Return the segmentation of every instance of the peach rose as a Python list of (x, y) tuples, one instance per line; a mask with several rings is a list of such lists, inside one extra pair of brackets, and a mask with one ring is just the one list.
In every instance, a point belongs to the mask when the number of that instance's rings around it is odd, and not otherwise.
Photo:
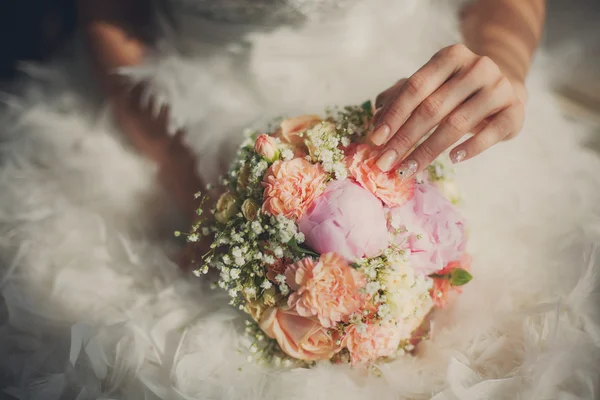
[(269, 169), (263, 180), (264, 192), (264, 202), (262, 207), (263, 211), (275, 216), (281, 215), (291, 219), (300, 219), (313, 202), (325, 189), (325, 184), (327, 177), (320, 164), (312, 164), (304, 159), (298, 158), (290, 161), (276, 161)]
[(280, 151), (277, 147), (276, 139), (272, 137), (265, 134), (260, 134), (255, 142), (254, 151), (268, 162), (272, 162), (279, 158)]
[(400, 334), (400, 330), (390, 323), (382, 324), (374, 323), (366, 325), (366, 330), (360, 333), (355, 325), (350, 326), (346, 331), (345, 335), (342, 341), (342, 345), (347, 348), (350, 354), (352, 365), (363, 364), (367, 364), (375, 361), (379, 358), (393, 356), (398, 349), (402, 338)]
[(307, 130), (312, 128), (323, 120), (315, 115), (304, 115), (294, 118), (286, 119), (281, 123), (280, 128), (275, 134), (283, 143), (294, 146), (298, 146), (302, 144), (304, 139), (299, 135)]
[(286, 282), (293, 292), (288, 299), (288, 305), (297, 311), (299, 315), (309, 317), (316, 316), (321, 324), (325, 327), (330, 328), (354, 313), (359, 311), (364, 302), (364, 297), (360, 290), (366, 283), (363, 275), (348, 265), (347, 261), (340, 255), (336, 253), (329, 253), (321, 255), (316, 265), (312, 259), (307, 258), (289, 266), (285, 272)]
[(330, 333), (314, 319), (300, 316), (293, 310), (272, 307), (263, 312), (259, 325), (266, 335), (276, 340), (283, 351), (290, 356), (297, 359), (310, 361), (323, 360), (327, 360), (340, 351), (341, 347), (336, 344), (338, 338), (335, 336), (335, 332)]
[(376, 165), (376, 161), (379, 154), (378, 148), (363, 144), (353, 144), (347, 148), (345, 162), (351, 176), (362, 186), (376, 196), (389, 207), (396, 207), (404, 204), (413, 197), (415, 186), (415, 180), (402, 181), (399, 175), (394, 170), (387, 173), (382, 172)]

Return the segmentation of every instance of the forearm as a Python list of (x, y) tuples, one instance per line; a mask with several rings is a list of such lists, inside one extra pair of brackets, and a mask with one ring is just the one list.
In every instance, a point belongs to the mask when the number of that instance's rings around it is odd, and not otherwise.
[(149, 129), (155, 130), (165, 129), (155, 119), (150, 110), (142, 108), (139, 96), (142, 88), (133, 88), (123, 77), (115, 72), (119, 68), (141, 64), (145, 47), (144, 43), (136, 36), (130, 33), (120, 21), (124, 19), (127, 12), (128, 2), (133, 5), (133, 1), (126, 0), (119, 6), (111, 7), (116, 2), (110, 1), (105, 2), (107, 9), (97, 10), (95, 7), (96, 1), (81, 0), (80, 5), (80, 17), (87, 47), (89, 51), (97, 77), (118, 122), (124, 133), (141, 152), (155, 161), (160, 163), (163, 156), (159, 150), (166, 148), (166, 146), (159, 146), (152, 142), (151, 138), (155, 137), (165, 141), (166, 135), (147, 135)]
[[(145, 24), (147, 20), (139, 20), (139, 15), (133, 15), (140, 9), (144, 10), (145, 0), (80, 0), (80, 17), (87, 47), (89, 51), (100, 83), (122, 132), (133, 146), (145, 156), (155, 162), (159, 168), (159, 178), (179, 203), (181, 208), (193, 214), (197, 205), (192, 194), (203, 186), (196, 172), (196, 160), (194, 155), (184, 144), (182, 131), (173, 137), (168, 132), (169, 108), (164, 106), (159, 114), (155, 115), (151, 107), (142, 107), (141, 95), (144, 89), (141, 84), (134, 86), (116, 72), (119, 68), (138, 65), (142, 62), (146, 45), (128, 24)], [(130, 18), (138, 18), (136, 22)]]
[(545, 0), (477, 0), (465, 7), (462, 14), (462, 27), (465, 43), (474, 53), (491, 57), (501, 69), (505, 75), (515, 82), (523, 82), (529, 70), (533, 55), (539, 44), (543, 31), (545, 16)]

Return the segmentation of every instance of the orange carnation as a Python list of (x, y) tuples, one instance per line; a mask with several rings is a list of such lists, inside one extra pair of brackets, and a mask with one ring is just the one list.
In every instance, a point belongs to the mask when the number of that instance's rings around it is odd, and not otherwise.
[(336, 253), (328, 253), (320, 256), (319, 260), (316, 262), (309, 258), (304, 259), (288, 267), (285, 273), (288, 286), (295, 292), (288, 298), (288, 305), (297, 311), (299, 315), (309, 317), (315, 316), (324, 327), (331, 328), (354, 313), (359, 311), (364, 302), (364, 297), (360, 290), (366, 283), (363, 275), (349, 265), (343, 257)]
[(291, 219), (300, 219), (315, 199), (324, 191), (327, 177), (320, 164), (312, 164), (304, 158), (297, 158), (290, 161), (276, 161), (268, 170), (263, 181), (264, 191), (264, 202), (262, 207), (263, 211), (275, 216), (281, 215)]
[(403, 181), (399, 175), (394, 171), (386, 172), (381, 171), (376, 165), (377, 156), (380, 154), (378, 149), (365, 144), (353, 145), (348, 148), (345, 162), (350, 173), (354, 180), (381, 200), (389, 207), (396, 207), (404, 204), (413, 197), (416, 183), (414, 179)]

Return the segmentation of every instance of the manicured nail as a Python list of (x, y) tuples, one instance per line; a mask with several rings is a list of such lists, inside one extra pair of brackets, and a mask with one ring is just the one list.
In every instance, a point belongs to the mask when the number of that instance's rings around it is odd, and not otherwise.
[(450, 157), (452, 163), (455, 164), (459, 163), (465, 159), (467, 154), (466, 155), (466, 151), (463, 149), (456, 151), (451, 154)]
[(391, 130), (387, 124), (382, 124), (378, 127), (371, 133), (370, 138), (373, 143), (378, 146), (384, 144), (390, 135)]
[(384, 172), (389, 172), (397, 162), (399, 157), (396, 151), (392, 149), (389, 149), (383, 153), (378, 159), (376, 163), (377, 167)]
[(398, 170), (398, 174), (401, 178), (402, 180), (406, 180), (411, 178), (416, 173), (418, 168), (418, 163), (413, 160), (409, 160), (402, 163)]

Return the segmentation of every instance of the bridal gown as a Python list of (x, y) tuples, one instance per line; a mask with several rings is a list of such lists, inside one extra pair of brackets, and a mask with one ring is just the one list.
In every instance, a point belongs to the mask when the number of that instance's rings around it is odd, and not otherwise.
[[(27, 66), (29, 77), (3, 96), (0, 123), (0, 399), (8, 395), (23, 399), (425, 399), (593, 399), (599, 392), (600, 333), (595, 253), (600, 239), (600, 160), (592, 149), (593, 135), (585, 126), (564, 119), (551, 97), (546, 75), (553, 62), (538, 54), (528, 82), (530, 92), (525, 127), (520, 135), (457, 167), (457, 179), (465, 198), (464, 211), (469, 221), (474, 278), (454, 306), (434, 316), (430, 339), (420, 344), (417, 357), (405, 357), (379, 367), (378, 376), (343, 366), (320, 365), (312, 369), (272, 370), (246, 362), (243, 315), (228, 307), (226, 296), (179, 272), (172, 259), (182, 248), (171, 232), (182, 224), (169, 198), (155, 183), (155, 167), (128, 147), (97, 92), (82, 45), (75, 40), (68, 52), (47, 66)], [(320, 111), (327, 105), (360, 103), (413, 72), (440, 48), (460, 40), (456, 21), (458, 2), (421, 0), (180, 0), (171, 4), (171, 18), (142, 66), (120, 71), (134, 82), (145, 81), (151, 105), (169, 104), (172, 109), (171, 128), (185, 128), (189, 145), (199, 153), (199, 173), (211, 182), (230, 158), (244, 127), (259, 127), (273, 117)]]

